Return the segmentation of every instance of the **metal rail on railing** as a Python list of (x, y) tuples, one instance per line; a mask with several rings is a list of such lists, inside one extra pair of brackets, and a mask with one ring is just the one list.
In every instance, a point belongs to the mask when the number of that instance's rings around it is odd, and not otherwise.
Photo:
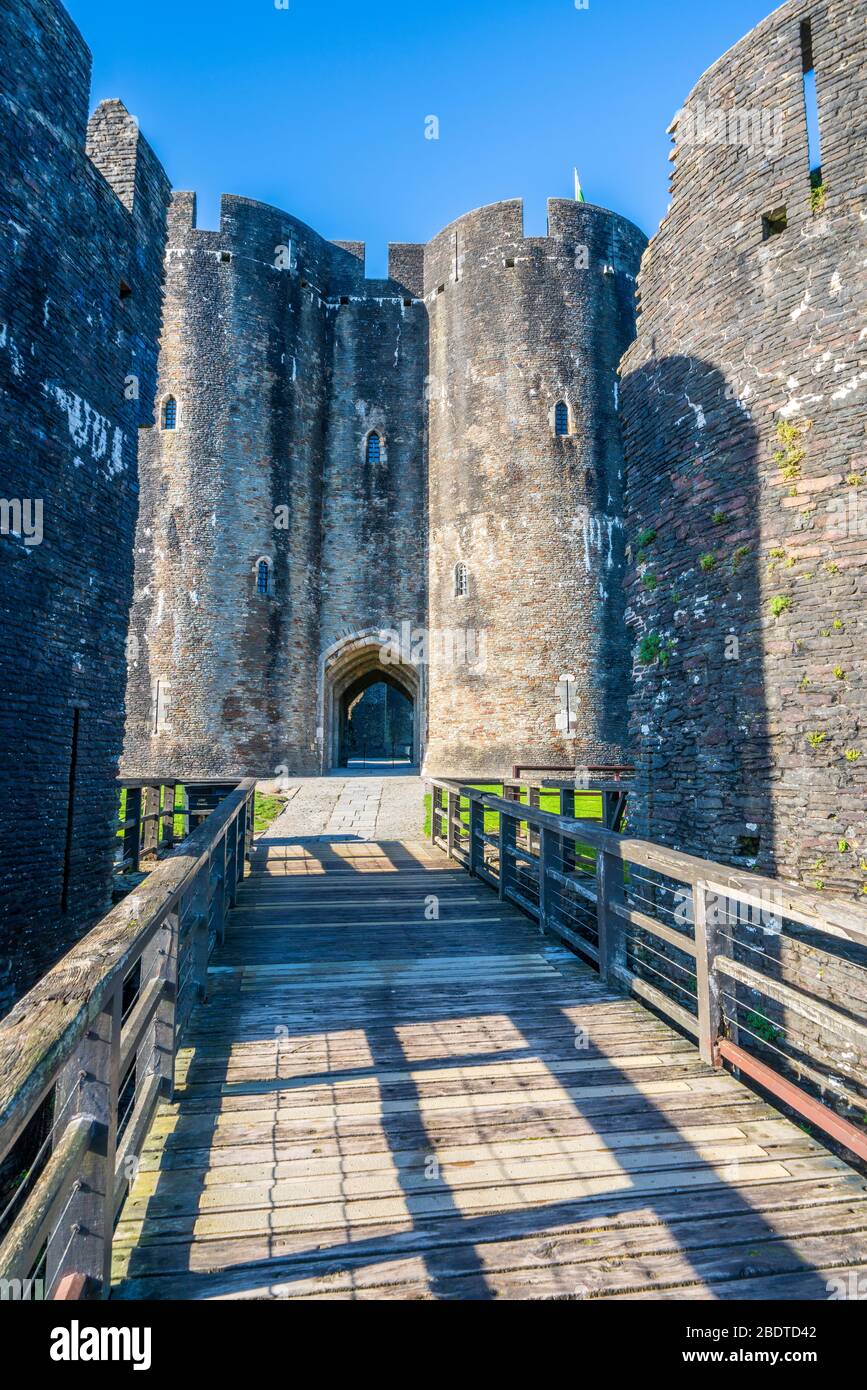
[[(630, 991), (695, 1037), (703, 1060), (716, 1067), (727, 1061), (867, 1161), (867, 915), (849, 903), (831, 900), (800, 887), (732, 868), (616, 832), (608, 812), (603, 823), (548, 811), (455, 780), (429, 779), (432, 801), (431, 838), (453, 858), (587, 958), (610, 984)], [(804, 1082), (860, 1120), (856, 1125), (795, 1082)], [(569, 784), (561, 784), (561, 806), (572, 807)]]
[(0, 1025), (0, 1162), (7, 1164), (20, 1144), (26, 1154), (27, 1173), (0, 1215), (4, 1236), (0, 1250), (0, 1280), (41, 1287), (44, 1297), (104, 1297), (109, 1287), (112, 1231), (160, 1097), (172, 1097), (176, 1047), (194, 1003), (206, 993), (208, 954), (222, 935), (252, 843), (255, 780), (244, 780), (211, 812), (210, 816), (22, 998)]

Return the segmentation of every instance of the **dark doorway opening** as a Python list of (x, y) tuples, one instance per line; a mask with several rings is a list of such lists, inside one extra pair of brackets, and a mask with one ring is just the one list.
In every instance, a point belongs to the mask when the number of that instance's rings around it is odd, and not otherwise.
[(347, 688), (340, 701), (339, 765), (343, 767), (386, 763), (393, 766), (412, 765), (415, 735), (414, 724), (414, 704), (397, 680), (380, 670), (367, 672)]

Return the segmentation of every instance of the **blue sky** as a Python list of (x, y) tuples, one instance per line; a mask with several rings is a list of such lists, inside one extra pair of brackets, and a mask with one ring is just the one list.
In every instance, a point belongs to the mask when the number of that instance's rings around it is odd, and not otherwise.
[[(587, 199), (614, 208), (652, 234), (666, 208), (669, 142), (664, 129), (700, 73), (771, 10), (770, 0), (590, 0), (588, 9), (576, 9), (575, 0), (294, 0), (278, 10), (274, 0), (66, 0), (94, 55), (93, 102), (118, 95), (138, 118), (176, 186), (198, 192), (200, 226), (218, 225), (220, 192), (238, 193), (281, 206), (331, 238), (366, 240), (369, 275), (384, 274), (387, 241), (425, 241), (458, 214), (505, 197), (524, 197), (526, 233), (544, 235), (546, 198), (572, 194), (572, 166), (577, 163)], [(439, 118), (439, 140), (425, 140), (425, 117)]]

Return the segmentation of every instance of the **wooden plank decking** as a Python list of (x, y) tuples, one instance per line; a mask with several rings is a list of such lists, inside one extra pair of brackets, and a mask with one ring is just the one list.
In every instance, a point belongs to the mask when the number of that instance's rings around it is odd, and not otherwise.
[(828, 1298), (827, 1279), (847, 1269), (867, 1275), (867, 1181), (733, 1078), (702, 1065), (694, 1046), (635, 1002), (611, 993), (591, 970), (435, 850), (424, 845), (261, 841), (211, 971), (211, 998), (197, 1010), (179, 1062), (176, 1098), (160, 1107), (116, 1234), (114, 1297), (484, 1298), (511, 1297)]

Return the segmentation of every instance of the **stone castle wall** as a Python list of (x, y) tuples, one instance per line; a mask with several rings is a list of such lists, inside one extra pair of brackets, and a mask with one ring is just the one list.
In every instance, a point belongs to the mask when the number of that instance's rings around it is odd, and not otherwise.
[[(640, 752), (639, 781), (630, 816), (633, 832), (714, 857), (752, 865), (835, 892), (860, 892), (865, 881), (864, 814), (867, 762), (864, 734), (867, 516), (865, 195), (867, 31), (864, 0), (792, 1), (769, 17), (702, 76), (676, 119), (671, 208), (641, 263), (638, 338), (624, 358), (622, 393), (627, 462), (630, 620), (636, 645), (630, 733)], [(803, 82), (805, 21), (809, 21), (818, 101), (824, 204), (811, 191)], [(711, 141), (709, 131), (719, 111), (724, 112), (726, 140)]]
[[(0, 689), (0, 744), (4, 751), (0, 788), (0, 1014), (108, 908), (118, 808), (117, 765), (122, 743), (126, 667), (124, 647), (132, 592), (131, 556), (137, 503), (137, 434), (152, 419), (168, 184), (161, 167), (121, 102), (102, 102), (88, 124), (90, 52), (67, 14), (55, 0), (20, 0), (4, 4), (0, 49), (0, 176), (4, 205), (0, 234), (0, 492), (5, 506), (0, 547)], [(18, 525), (13, 504), (23, 504)]]
[[(273, 776), (275, 768), (319, 772), (325, 758), (320, 653), (362, 631), (423, 622), (426, 587), (423, 515), (426, 469), (423, 399), (427, 325), (423, 306), (406, 283), (364, 279), (364, 246), (329, 243), (287, 213), (239, 197), (224, 198), (219, 232), (197, 230), (193, 195), (174, 196), (167, 258), (165, 325), (160, 354), (160, 396), (177, 400), (177, 429), (152, 428), (142, 440), (143, 499), (136, 554), (135, 655), (130, 674), (126, 767), (136, 774)], [(411, 247), (395, 247), (392, 262), (408, 279), (419, 259)], [(265, 558), (271, 569), (268, 595), (257, 591), (257, 566)], [(373, 429), (380, 435), (380, 461), (367, 462), (367, 439)]]
[[(333, 765), (329, 673), (344, 643), (376, 644), (380, 632), (394, 632), (420, 659), (418, 671), (401, 688), (418, 691), (417, 736), (424, 730), (427, 681), (433, 682), (428, 769), (507, 769), (516, 756), (548, 762), (623, 757), (626, 711), (622, 619), (622, 461), (617, 422), (617, 363), (634, 327), (634, 276), (645, 239), (636, 228), (602, 209), (558, 201), (550, 204), (550, 237), (524, 240), (520, 203), (502, 203), (467, 216), (426, 246), (392, 245), (389, 281), (366, 280), (363, 245), (328, 242), (283, 212), (235, 196), (224, 199), (220, 232), (198, 231), (192, 194), (177, 194), (171, 214), (159, 396), (177, 399), (177, 428), (146, 431), (142, 445), (143, 498), (137, 545), (136, 596), (125, 767), (129, 775), (273, 775), (276, 768), (312, 773)], [(574, 666), (582, 738), (564, 741), (556, 732), (557, 678)], [(485, 651), (489, 669), (444, 663), (442, 636), (454, 634)], [(560, 398), (571, 406), (571, 434), (554, 438), (553, 409)], [(453, 600), (454, 566), (463, 561), (471, 573), (468, 599)], [(256, 592), (257, 563), (264, 557), (273, 568), (270, 594)], [(370, 431), (380, 435), (380, 461), (366, 458)]]
[[(434, 773), (508, 773), (515, 762), (549, 765), (623, 760), (626, 746), (626, 685), (629, 663), (623, 639), (623, 467), (618, 418), (618, 363), (634, 332), (635, 278), (646, 238), (631, 222), (590, 204), (551, 200), (547, 238), (524, 238), (521, 202), (504, 202), (470, 213), (439, 234), (425, 250), (425, 294), (430, 316), (430, 720), (427, 768)], [(578, 729), (570, 739), (556, 729), (559, 677), (573, 675)], [(556, 403), (569, 407), (569, 434), (555, 435)], [(466, 564), (468, 593), (456, 594), (455, 565)]]

